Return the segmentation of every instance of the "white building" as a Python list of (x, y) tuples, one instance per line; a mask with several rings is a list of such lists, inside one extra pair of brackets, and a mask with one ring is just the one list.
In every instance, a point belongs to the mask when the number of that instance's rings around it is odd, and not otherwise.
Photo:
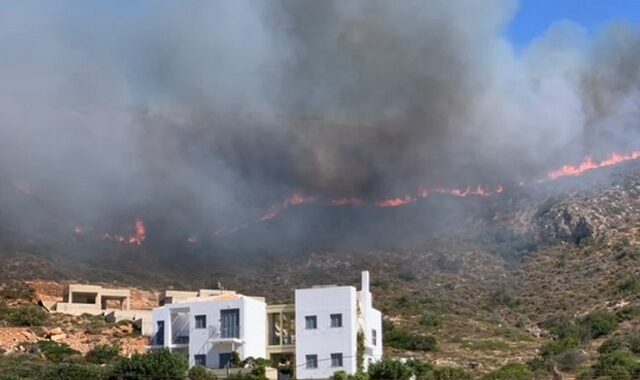
[(231, 293), (214, 296), (192, 298), (179, 303), (167, 304), (154, 310), (153, 315), (155, 333), (152, 348), (164, 347), (188, 355), (190, 366), (200, 364), (210, 368), (223, 368), (231, 361), (232, 353), (236, 352), (240, 358), (252, 357), (257, 358), (266, 357), (266, 305), (264, 300)]
[(381, 313), (372, 307), (372, 298), (369, 289), (369, 272), (362, 272), (362, 289), (358, 292), (354, 286), (325, 286), (295, 290), (295, 305), (266, 305), (263, 298), (245, 296), (227, 291), (201, 294), (180, 292), (164, 298), (164, 305), (153, 310), (154, 339), (151, 348), (166, 348), (183, 353), (188, 356), (190, 366), (202, 364), (210, 368), (224, 368), (230, 361), (234, 351), (241, 360), (249, 357), (258, 358), (268, 358), (277, 362), (289, 362), (295, 365), (296, 379), (326, 379), (341, 370), (351, 373), (357, 372), (358, 345), (359, 333), (364, 345), (362, 356), (364, 369), (370, 362), (382, 359), (382, 324)]
[(352, 374), (357, 371), (358, 333), (362, 334), (364, 346), (363, 359), (364, 370), (372, 362), (382, 359), (382, 326), (381, 313), (370, 305), (372, 298), (369, 289), (369, 272), (362, 272), (362, 291), (357, 291), (353, 286), (326, 286), (295, 290), (295, 308), (297, 337), (296, 346), (296, 373), (298, 379), (326, 379), (340, 369)]

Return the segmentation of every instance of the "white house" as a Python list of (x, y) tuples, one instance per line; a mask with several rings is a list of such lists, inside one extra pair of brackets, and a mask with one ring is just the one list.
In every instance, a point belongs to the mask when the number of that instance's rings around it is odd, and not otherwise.
[(372, 362), (382, 359), (382, 328), (381, 313), (371, 306), (372, 297), (369, 291), (369, 272), (362, 272), (362, 289), (358, 292), (353, 286), (319, 286), (308, 289), (299, 289), (295, 291), (295, 308), (297, 337), (296, 346), (296, 376), (300, 379), (327, 379), (339, 369), (353, 374), (357, 371), (358, 345), (358, 334), (362, 334), (364, 349), (362, 355), (364, 370)]
[(231, 360), (233, 352), (237, 352), (240, 358), (253, 357), (266, 357), (266, 305), (264, 300), (231, 293), (208, 297), (195, 297), (179, 303), (167, 304), (154, 310), (153, 315), (155, 331), (151, 348), (166, 348), (183, 353), (188, 356), (190, 366), (200, 364), (210, 368), (224, 368)]
[[(295, 305), (266, 305), (263, 298), (245, 296), (228, 291), (213, 293), (180, 292), (165, 298), (164, 305), (153, 310), (154, 335), (151, 349), (164, 348), (184, 353), (189, 359), (190, 366), (201, 364), (211, 368), (223, 368), (230, 363), (233, 352), (237, 353), (240, 360), (250, 357), (259, 358), (268, 358), (274, 361), (294, 363), (297, 379), (327, 379), (337, 371), (356, 373), (358, 357), (362, 357), (365, 370), (369, 363), (382, 359), (382, 322), (381, 313), (372, 307), (372, 298), (369, 289), (369, 273), (365, 271), (362, 275), (362, 289), (358, 292), (354, 286), (322, 286), (295, 290)], [(365, 350), (358, 351), (359, 334)]]

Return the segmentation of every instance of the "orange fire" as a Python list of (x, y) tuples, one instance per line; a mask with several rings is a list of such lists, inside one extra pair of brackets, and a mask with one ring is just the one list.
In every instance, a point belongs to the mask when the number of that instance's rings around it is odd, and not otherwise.
[(120, 234), (116, 234), (112, 235), (106, 232), (102, 234), (102, 240), (112, 240), (121, 243), (126, 243), (138, 245), (142, 245), (146, 238), (146, 227), (143, 220), (141, 218), (137, 218), (134, 226), (135, 230), (135, 234), (127, 237)]
[(135, 235), (129, 237), (128, 241), (131, 245), (132, 244), (142, 245), (146, 238), (146, 228), (144, 223), (142, 219), (141, 218), (137, 218), (135, 224)]
[(591, 156), (586, 158), (583, 162), (576, 166), (566, 165), (557, 170), (552, 171), (547, 175), (547, 179), (551, 180), (555, 180), (562, 177), (573, 176), (579, 176), (591, 170), (613, 166), (627, 161), (639, 159), (640, 157), (640, 151), (635, 151), (628, 154), (613, 153), (610, 157), (599, 162), (594, 162)]
[(346, 198), (335, 199), (330, 201), (330, 205), (340, 207), (349, 206), (361, 206), (365, 203), (362, 199), (354, 197), (344, 197)]
[(408, 196), (406, 196), (402, 198), (395, 198), (387, 199), (380, 201), (379, 201), (374, 204), (378, 207), (386, 208), (403, 206), (410, 203), (414, 202), (416, 199), (413, 197), (406, 195)]

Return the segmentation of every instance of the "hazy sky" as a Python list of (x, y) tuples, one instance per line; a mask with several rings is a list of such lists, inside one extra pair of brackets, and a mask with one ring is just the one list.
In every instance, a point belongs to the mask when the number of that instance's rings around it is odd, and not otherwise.
[(509, 37), (516, 45), (521, 47), (542, 34), (552, 24), (559, 21), (568, 20), (578, 23), (591, 32), (596, 31), (612, 21), (624, 20), (635, 24), (640, 25), (640, 1), (636, 0), (521, 0), (517, 13), (507, 31)]

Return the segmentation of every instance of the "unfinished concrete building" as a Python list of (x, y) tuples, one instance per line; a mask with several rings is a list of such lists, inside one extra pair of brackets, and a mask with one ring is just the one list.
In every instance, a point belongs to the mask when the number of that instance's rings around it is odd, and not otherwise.
[(63, 301), (56, 304), (55, 311), (61, 312), (74, 315), (80, 315), (84, 313), (99, 315), (109, 310), (130, 310), (130, 303), (131, 295), (129, 289), (123, 289), (105, 288), (101, 286), (95, 285), (69, 284), (64, 290), (63, 295)]

